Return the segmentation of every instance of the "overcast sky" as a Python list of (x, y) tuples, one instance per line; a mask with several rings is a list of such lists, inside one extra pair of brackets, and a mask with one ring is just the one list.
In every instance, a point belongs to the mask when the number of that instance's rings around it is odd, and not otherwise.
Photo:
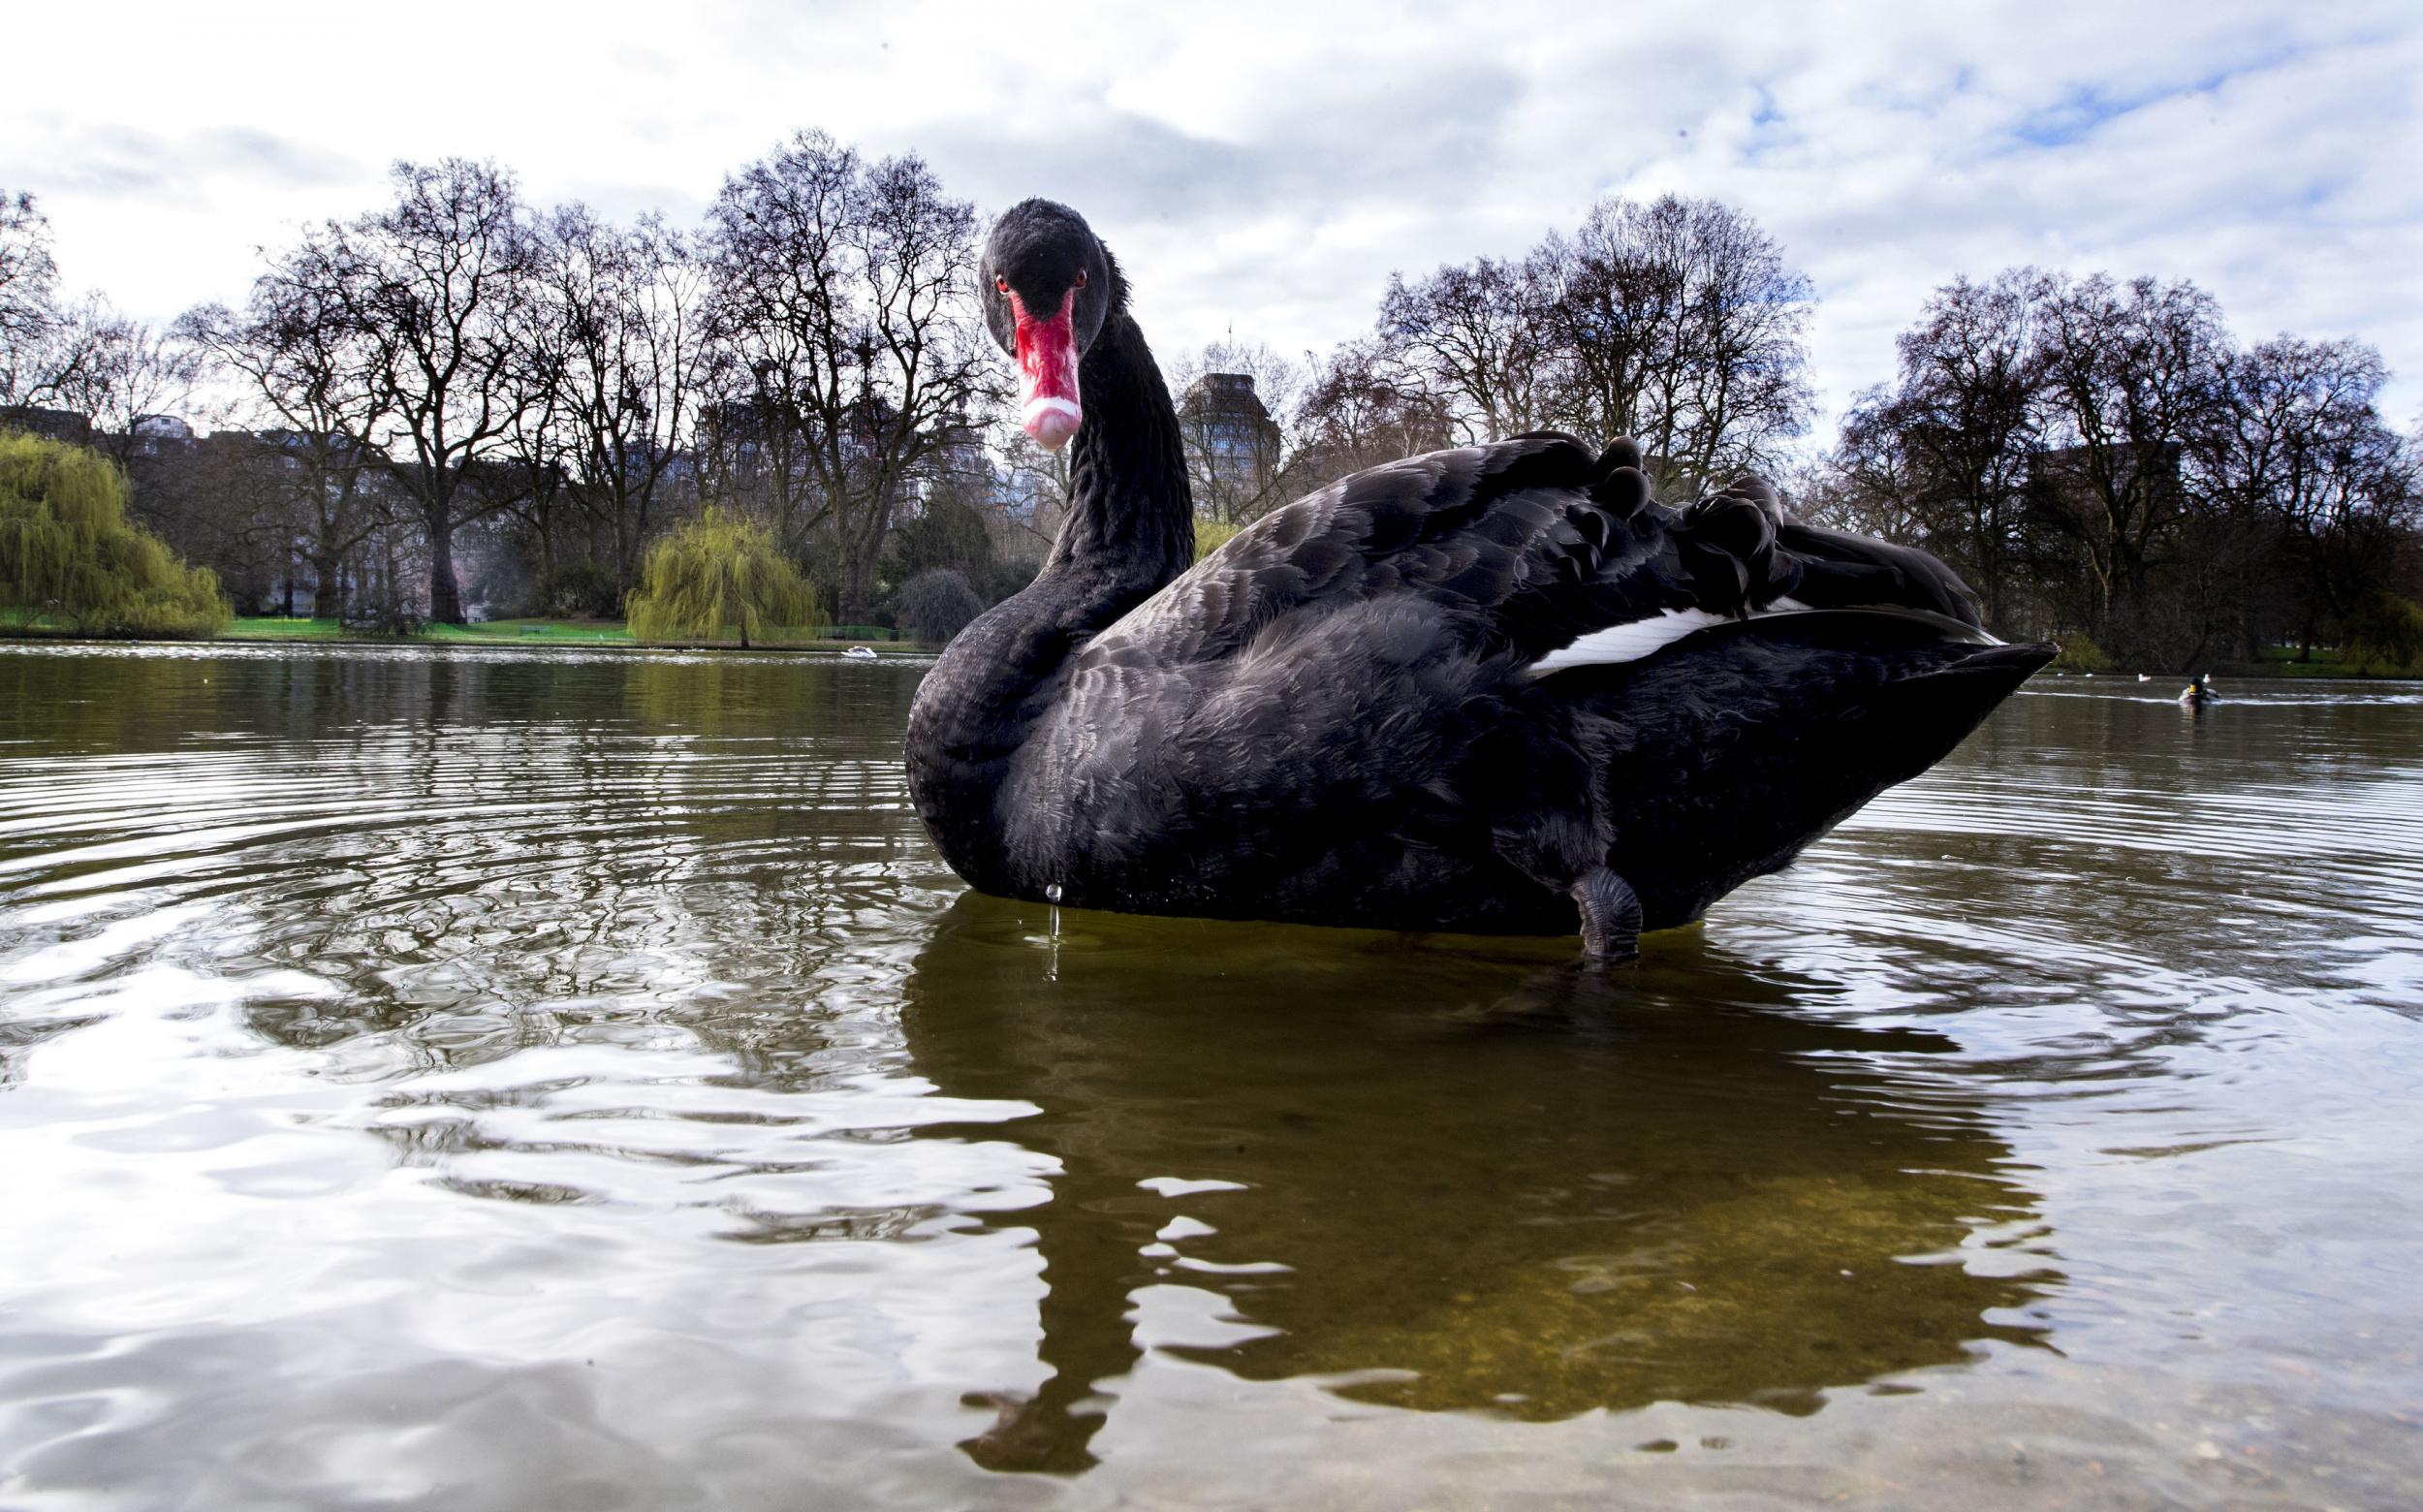
[(1892, 337), (1937, 282), (2018, 264), (2194, 279), (2219, 298), (2239, 337), (2355, 335), (2378, 345), (2399, 376), (2387, 408), (2402, 426), (2423, 411), (2423, 8), (2412, 3), (2242, 6), (2198, 0), (1879, 5), (1847, 21), (1807, 5), (1240, 4), (1117, 11), (1059, 0), (1028, 5), (512, 3), (274, 7), (188, 3), (19, 8), (0, 108), (0, 188), (35, 191), (55, 225), (64, 280), (155, 318), (244, 293), (259, 258), (306, 221), (372, 208), (394, 158), (493, 157), (518, 173), (531, 201), (696, 217), (727, 173), (808, 125), (878, 154), (915, 150), (983, 211), (1039, 193), (1075, 205), (1118, 253), (1137, 285), (1139, 315), (1164, 357), (1229, 331), (1299, 352), (1365, 331), (1389, 271), (1523, 250), (1604, 195), (1714, 194), (1760, 220), (1822, 295), (1812, 344), (1827, 409), (1890, 373)]

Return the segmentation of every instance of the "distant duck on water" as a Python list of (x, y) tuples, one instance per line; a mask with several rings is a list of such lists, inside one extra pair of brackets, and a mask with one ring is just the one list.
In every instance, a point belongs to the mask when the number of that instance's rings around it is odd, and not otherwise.
[(2206, 673), (2186, 687), (2181, 693), (2178, 700), (2183, 706), (2199, 709), (2220, 701), (2220, 696), (2213, 686), (2211, 673)]

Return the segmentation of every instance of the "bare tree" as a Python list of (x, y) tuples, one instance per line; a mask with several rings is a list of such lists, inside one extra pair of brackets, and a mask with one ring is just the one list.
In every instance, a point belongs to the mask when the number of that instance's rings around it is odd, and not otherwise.
[(725, 476), (753, 488), (770, 505), (787, 550), (804, 551), (812, 534), (831, 544), (845, 619), (871, 608), (883, 545), (895, 512), (929, 450), (995, 399), (998, 381), (988, 361), (969, 286), (977, 231), (971, 206), (945, 196), (929, 168), (913, 155), (868, 163), (823, 133), (803, 132), (726, 181), (710, 212), (708, 245), (714, 277), (713, 325), (724, 389), (708, 426)]
[(246, 306), (240, 313), (217, 304), (188, 312), (179, 325), (246, 394), (260, 443), (268, 453), (299, 548), (314, 575), (313, 615), (324, 618), (343, 618), (349, 557), (390, 521), (392, 496), (368, 438), (380, 430), (389, 389), (375, 373), (376, 348), (350, 319), (331, 247), (325, 238), (311, 238), (277, 259), (256, 279)]
[(1449, 414), (1461, 440), (1470, 444), (1540, 428), (1548, 420), (1554, 352), (1546, 308), (1552, 294), (1546, 268), (1537, 256), (1518, 262), (1482, 258), (1466, 265), (1448, 265), (1412, 283), (1394, 273), (1382, 299), (1377, 324), (1378, 346), (1403, 384), (1421, 390)]
[(1373, 340), (1341, 344), (1313, 371), (1296, 410), (1301, 438), (1294, 471), (1298, 488), (1308, 490), (1357, 470), (1449, 446), (1454, 426), (1446, 405), (1425, 388), (1405, 383)]
[(1666, 196), (1647, 205), (1618, 198), (1599, 202), (1571, 238), (1553, 235), (1522, 259), (1451, 265), (1419, 281), (1394, 276), (1382, 300), (1373, 357), (1449, 414), (1459, 436), (1469, 441), (1558, 425), (1596, 439), (1630, 433), (1642, 441), (1662, 492), (1694, 491), (1708, 482), (1783, 463), (1783, 443), (1804, 431), (1814, 409), (1805, 336), (1814, 298), (1807, 279), (1784, 263), (1780, 247), (1749, 217), (1720, 202)]
[(1562, 362), (1557, 405), (1559, 422), (1590, 437), (1635, 436), (1652, 457), (1671, 458), (1682, 445), (1691, 343), (1687, 211), (1671, 195), (1648, 206), (1623, 199), (1598, 201), (1571, 240), (1552, 236), (1545, 247), (1545, 261), (1558, 285), (1546, 311)]
[(142, 423), (154, 417), (177, 417), (190, 409), (203, 377), (207, 353), (178, 327), (166, 328), (116, 313), (100, 296), (91, 296), (64, 314), (54, 327), (50, 345), (52, 368), (42, 393), (46, 402), (79, 415), (93, 427), (93, 444), (124, 468), (145, 439), (138, 433)]
[(1614, 198), (1597, 203), (1572, 238), (1551, 236), (1529, 261), (1549, 292), (1540, 306), (1554, 359), (1556, 391), (1549, 406), (1554, 421), (1593, 438), (1626, 434), (1640, 438), (1663, 491), (1693, 491), (1709, 481), (1779, 466), (1781, 443), (1805, 430), (1814, 408), (1805, 335), (1814, 298), (1807, 279), (1784, 263), (1779, 245), (1751, 218), (1719, 202), (1665, 196), (1648, 204)]
[(2080, 281), (2058, 273), (2039, 278), (2032, 295), (2040, 327), (2050, 453), (2041, 458), (2040, 519), (2073, 545), (2090, 580), (2091, 632), (2119, 634), (2125, 651), (2144, 609), (2149, 576), (2162, 561), (2188, 512), (2186, 464), (2218, 419), (2229, 348), (2217, 302), (2191, 283), (2138, 278), (2123, 286), (2102, 273)]
[(575, 503), (611, 538), (614, 578), (625, 591), (633, 585), (669, 482), (685, 466), (707, 359), (707, 268), (688, 238), (651, 214), (628, 229), (607, 223), (577, 205), (556, 210), (548, 222), (538, 270), (534, 355), (545, 402), (545, 425)]
[(2316, 342), (2283, 335), (2237, 356), (2228, 365), (2223, 412), (2211, 460), (2213, 492), (2238, 517), (2271, 524), (2265, 536), (2283, 545), (2299, 580), (2296, 635), (2306, 655), (2325, 631), (2343, 624), (2371, 597), (2390, 589), (2400, 542), (2415, 524), (2413, 457), (2377, 411), (2377, 397), (2389, 375), (2376, 349), (2353, 340)]
[(571, 427), (560, 421), (567, 408), (556, 385), (562, 350), (534, 324), (532, 338), (523, 345), (519, 387), (526, 397), (498, 448), (484, 460), (467, 465), (468, 481), (481, 498), (495, 508), (487, 522), (490, 539), (518, 537), (535, 562), (535, 577), (525, 584), (513, 583), (509, 562), (497, 562), (493, 552), (484, 553), (492, 569), (476, 583), (486, 601), (501, 598), (529, 602), (540, 614), (570, 611), (558, 603), (558, 549), (569, 523), (581, 516), (570, 469), (580, 455)]
[(30, 403), (44, 386), (43, 357), (57, 320), (57, 270), (49, 224), (31, 194), (0, 192), (0, 406)]
[(1982, 595), (1989, 624), (2006, 625), (2006, 587), (2017, 556), (2028, 482), (2041, 428), (2043, 384), (2032, 294), (2039, 277), (2031, 270), (2010, 270), (1983, 284), (1961, 278), (1933, 292), (1917, 323), (1897, 337), (1898, 374), (1892, 386), (1863, 394), (1845, 418), (1838, 456), (1841, 472), (1857, 490), (1891, 492), (1909, 514), (1918, 543), (1952, 558)]
[(2085, 632), (2127, 664), (2191, 669), (2225, 646), (2251, 660), (2285, 628), (2308, 647), (2395, 599), (2413, 555), (2417, 512), (2414, 450), (2381, 421), (2376, 399), (2388, 377), (2376, 351), (2360, 343), (2280, 337), (2243, 353), (2232, 348), (2215, 301), (2192, 285), (2009, 270), (1982, 282), (1961, 278), (1935, 291), (1917, 322), (1899, 336), (1896, 379), (1858, 396), (1804, 507), (1858, 526), (1927, 546), (1953, 560), (1986, 598), (1989, 621), (2014, 634)]
[(1908, 436), (1890, 412), (1892, 392), (1880, 386), (1857, 394), (1825, 467), (1804, 487), (1801, 513), (1810, 520), (1910, 545), (1930, 547), (1939, 532), (1941, 522), (1928, 507), (1922, 467), (1908, 443)]
[(470, 486), (474, 463), (499, 452), (530, 395), (524, 386), (535, 241), (513, 178), (493, 164), (449, 159), (432, 166), (398, 163), (393, 172), (396, 203), (350, 223), (326, 227), (318, 259), (346, 323), (368, 346), (368, 376), (379, 402), (373, 450), (421, 519), (428, 563), (430, 618), (460, 624), (465, 616), (453, 554), (456, 529), (503, 506)]
[(1047, 452), (1024, 433), (1014, 412), (1004, 412), (993, 427), (992, 446), (1002, 455), (1009, 497), (1003, 500), (1006, 524), (1020, 539), (1002, 542), (1001, 555), (1042, 561), (1071, 512), (1074, 485), (1069, 448)]
[(99, 293), (69, 302), (61, 295), (49, 223), (31, 195), (20, 193), (13, 197), (0, 193), (0, 406), (39, 405), (65, 409), (98, 425), (116, 417), (124, 394), (134, 391), (149, 393), (160, 373), (166, 344), (160, 331), (121, 317)]

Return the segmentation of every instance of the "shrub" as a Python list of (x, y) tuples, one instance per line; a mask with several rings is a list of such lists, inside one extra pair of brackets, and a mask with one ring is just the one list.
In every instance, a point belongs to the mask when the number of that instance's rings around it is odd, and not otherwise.
[(2095, 642), (2083, 632), (2073, 631), (2060, 635), (2061, 649), (2052, 665), (2063, 670), (2076, 673), (2099, 673), (2109, 671), (2113, 665), (2112, 658)]
[(1196, 553), (1198, 560), (1210, 554), (1235, 536), (1241, 528), (1235, 524), (1198, 517), (1194, 525)]
[(1028, 560), (999, 560), (991, 564), (981, 581), (972, 581), (970, 584), (977, 589), (979, 597), (989, 604), (997, 603), (1022, 591), (1031, 584), (1039, 574), (1041, 562)]
[(737, 639), (743, 649), (772, 627), (821, 629), (828, 615), (797, 567), (780, 553), (768, 528), (710, 507), (702, 518), (668, 535), (649, 551), (641, 580), (628, 601), (630, 629), (642, 643)]
[(972, 581), (980, 578), (995, 556), (982, 515), (965, 504), (947, 498), (931, 499), (922, 514), (894, 528), (888, 548), (897, 581), (904, 583), (935, 568), (957, 569)]
[(229, 627), (234, 614), (211, 571), (184, 563), (163, 541), (125, 518), (125, 483), (115, 467), (89, 451), (28, 435), (0, 435), (0, 603), (19, 616), (87, 633), (204, 637)]
[(379, 636), (405, 637), (419, 634), (425, 628), (425, 621), (417, 606), (410, 598), (383, 588), (355, 593), (346, 600), (339, 622), (344, 629)]
[(2423, 604), (2386, 593), (2376, 593), (2346, 618), (2342, 634), (2341, 659), (2363, 674), (2423, 673)]
[(951, 639), (983, 612), (984, 604), (962, 574), (953, 569), (937, 568), (920, 574), (903, 584), (896, 602), (895, 616), (922, 641), (940, 644)]
[(612, 568), (586, 560), (557, 567), (547, 584), (540, 612), (550, 617), (612, 618), (615, 615), (621, 595), (619, 584)]

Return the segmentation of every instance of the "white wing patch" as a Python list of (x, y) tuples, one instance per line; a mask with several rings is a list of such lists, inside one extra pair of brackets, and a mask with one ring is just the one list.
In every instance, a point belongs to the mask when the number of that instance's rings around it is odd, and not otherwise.
[[(1576, 666), (1620, 664), (1643, 659), (1700, 630), (1729, 622), (1728, 616), (1698, 609), (1678, 609), (1588, 634), (1531, 663), (1526, 673), (1534, 679)], [(1989, 646), (2005, 644), (1986, 630), (1931, 612), (1893, 605), (1821, 612), (1886, 614), (1929, 623), (1954, 640)], [(1749, 618), (1806, 613), (1821, 613), (1807, 604), (1787, 596), (1749, 611)]]
[(1535, 678), (1576, 666), (1616, 664), (1642, 659), (1696, 631), (1726, 622), (1726, 616), (1699, 609), (1667, 610), (1656, 615), (1589, 633), (1533, 662), (1526, 671)]

